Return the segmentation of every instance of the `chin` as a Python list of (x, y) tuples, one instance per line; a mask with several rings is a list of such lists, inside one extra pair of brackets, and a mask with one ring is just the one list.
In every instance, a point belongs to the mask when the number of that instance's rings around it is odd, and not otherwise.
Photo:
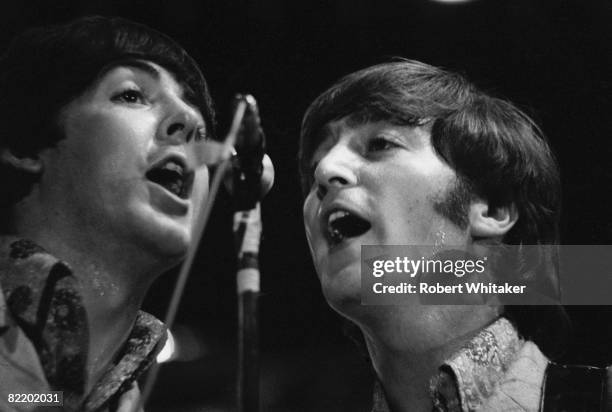
[(187, 253), (190, 244), (191, 238), (189, 235), (181, 233), (174, 233), (163, 237), (157, 244), (155, 248), (161, 256), (176, 260), (177, 263), (185, 257)]
[(322, 289), (325, 298), (330, 306), (341, 315), (350, 318), (361, 309), (365, 307), (361, 303), (361, 283), (359, 273), (351, 270), (345, 270), (334, 274), (325, 274), (321, 275)]
[(132, 238), (134, 242), (140, 245), (140, 249), (165, 270), (180, 263), (185, 257), (192, 240), (190, 219), (177, 219), (154, 212), (152, 213), (142, 213), (134, 217), (138, 223), (134, 228), (132, 232)]

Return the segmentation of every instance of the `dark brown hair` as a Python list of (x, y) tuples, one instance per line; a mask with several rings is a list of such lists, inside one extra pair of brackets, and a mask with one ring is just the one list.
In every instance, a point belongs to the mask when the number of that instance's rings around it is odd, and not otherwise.
[[(8, 148), (19, 154), (34, 154), (44, 148), (52, 146), (64, 136), (57, 122), (59, 113), (64, 106), (87, 90), (100, 75), (123, 61), (136, 59), (152, 61), (170, 71), (185, 90), (185, 98), (201, 111), (209, 134), (214, 134), (215, 124), (215, 113), (207, 84), (195, 61), (172, 39), (148, 27), (125, 19), (113, 17), (90, 16), (80, 18), (66, 24), (29, 29), (16, 37), (0, 60), (0, 111), (3, 127), (0, 137), (0, 147)], [(0, 177), (2, 181), (1, 207), (10, 205), (27, 193), (36, 177), (20, 172), (6, 165), (0, 165)]]
[[(299, 163), (304, 194), (311, 190), (313, 179), (311, 157), (324, 138), (324, 128), (329, 122), (345, 118), (354, 123), (384, 121), (403, 126), (416, 126), (430, 122), (432, 144), (437, 153), (454, 169), (463, 185), (475, 195), (487, 200), (492, 207), (515, 205), (519, 217), (516, 223), (503, 239), (504, 244), (519, 245), (554, 245), (558, 243), (561, 193), (559, 169), (553, 153), (537, 125), (525, 114), (512, 104), (483, 92), (461, 75), (415, 61), (404, 60), (372, 66), (345, 76), (314, 100), (303, 118), (300, 140)], [(551, 324), (532, 313), (560, 313), (566, 322), (562, 308), (517, 307), (508, 306), (505, 314), (516, 322), (524, 335), (535, 340), (557, 339), (549, 333)], [(543, 272), (547, 290), (551, 296), (559, 297), (556, 254), (548, 252), (557, 248), (541, 248), (548, 254), (540, 256), (518, 257), (517, 261), (534, 263), (538, 267), (518, 266), (517, 277), (533, 278), (535, 270)], [(468, 201), (471, 196), (461, 196)], [(461, 221), (456, 215), (453, 221)]]

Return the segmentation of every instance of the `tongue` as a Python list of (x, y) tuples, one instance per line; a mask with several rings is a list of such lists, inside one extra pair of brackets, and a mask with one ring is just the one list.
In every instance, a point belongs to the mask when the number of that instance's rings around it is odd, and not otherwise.
[(147, 173), (146, 177), (150, 180), (162, 186), (179, 197), (181, 193), (182, 183), (180, 174), (170, 170), (164, 169), (155, 169)]

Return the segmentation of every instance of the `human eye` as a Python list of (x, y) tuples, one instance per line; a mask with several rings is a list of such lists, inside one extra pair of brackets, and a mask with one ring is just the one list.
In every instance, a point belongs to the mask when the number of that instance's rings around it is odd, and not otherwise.
[(144, 104), (146, 101), (144, 94), (141, 90), (134, 88), (127, 88), (116, 93), (112, 96), (112, 100), (116, 102), (120, 102), (130, 104)]
[(202, 126), (197, 127), (195, 131), (195, 141), (203, 141), (210, 140), (210, 138), (211, 138), (207, 132), (206, 127), (202, 125)]
[(368, 140), (366, 146), (366, 150), (367, 154), (374, 154), (386, 151), (395, 149), (400, 147), (400, 144), (392, 138), (381, 136), (377, 136)]

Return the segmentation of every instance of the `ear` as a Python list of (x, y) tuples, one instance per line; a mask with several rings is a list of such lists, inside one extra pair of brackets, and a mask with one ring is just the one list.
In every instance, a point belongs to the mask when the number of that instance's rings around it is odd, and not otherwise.
[(481, 199), (477, 199), (471, 203), (469, 214), (470, 226), (470, 233), (473, 238), (500, 238), (507, 234), (517, 221), (518, 217), (518, 212), (514, 203), (507, 205), (493, 208), (489, 206), (488, 202)]
[(28, 173), (39, 174), (43, 168), (42, 160), (36, 155), (25, 155), (17, 154), (12, 150), (6, 147), (2, 147), (0, 150), (0, 163), (10, 166), (17, 170)]

